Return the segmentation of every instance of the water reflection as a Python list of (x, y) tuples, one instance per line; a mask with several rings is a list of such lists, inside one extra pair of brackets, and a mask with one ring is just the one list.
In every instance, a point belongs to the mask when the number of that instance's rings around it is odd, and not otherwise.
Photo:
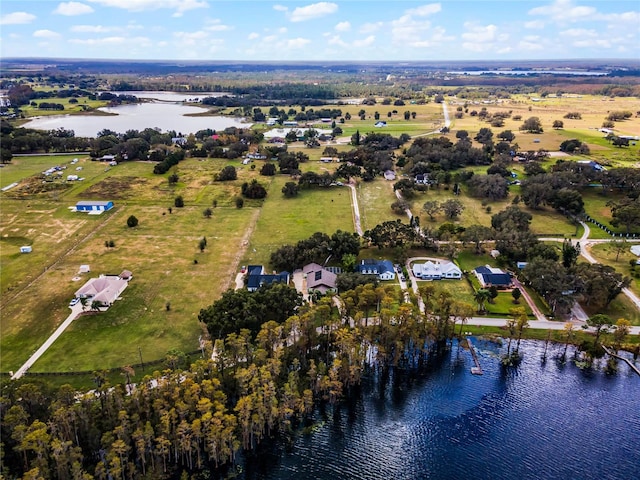
[(540, 363), (544, 348), (543, 343), (523, 342), (524, 359), (518, 369), (502, 367), (499, 360), (500, 347), (492, 343), (475, 341), (484, 372), (483, 376), (470, 375), (471, 355), (454, 345), (450, 352), (431, 361), (428, 369), (414, 376), (400, 371), (368, 375), (358, 396), (333, 410), (327, 407), (316, 412), (317, 427), (313, 433), (299, 436), (293, 441), (294, 448), (272, 446), (269, 454), (248, 458), (243, 464), (245, 479), (455, 479), (469, 478), (482, 479), (636, 479), (640, 460), (640, 378), (627, 374), (628, 368), (621, 364), (618, 375), (607, 375), (600, 371), (582, 371), (571, 363), (559, 364), (550, 347), (547, 364)]
[(131, 130), (142, 130), (146, 128), (158, 128), (163, 131), (169, 131), (174, 130), (185, 135), (205, 129), (223, 130), (229, 127), (238, 127), (249, 128), (251, 124), (238, 117), (216, 116), (189, 117), (184, 115), (206, 112), (205, 108), (194, 106), (189, 106), (176, 103), (150, 102), (146, 103), (103, 108), (99, 110), (118, 115), (106, 116), (76, 115), (55, 115), (35, 118), (23, 125), (27, 128), (46, 130), (61, 128), (74, 131), (76, 136), (85, 137), (95, 137), (100, 130), (108, 129), (121, 133)]

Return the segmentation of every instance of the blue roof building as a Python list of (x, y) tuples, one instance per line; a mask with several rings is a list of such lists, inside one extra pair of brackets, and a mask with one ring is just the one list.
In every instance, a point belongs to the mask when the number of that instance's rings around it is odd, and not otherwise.
[(113, 201), (78, 201), (75, 207), (77, 212), (81, 212), (100, 213), (109, 210), (114, 207)]
[(247, 291), (254, 292), (264, 285), (268, 285), (274, 283), (281, 283), (288, 284), (290, 275), (288, 272), (283, 272), (276, 274), (265, 274), (264, 269), (262, 265), (249, 265), (247, 271)]
[(357, 269), (359, 273), (366, 275), (376, 275), (381, 280), (391, 280), (395, 279), (395, 271), (391, 261), (387, 260), (363, 259)]
[(499, 288), (510, 288), (513, 284), (512, 279), (510, 274), (498, 268), (491, 267), (489, 265), (481, 266), (474, 269), (474, 273), (478, 279), (483, 289), (493, 286)]

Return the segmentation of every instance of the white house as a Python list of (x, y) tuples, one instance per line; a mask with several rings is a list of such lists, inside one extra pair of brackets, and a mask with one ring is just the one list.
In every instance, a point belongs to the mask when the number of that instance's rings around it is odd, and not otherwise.
[(452, 262), (448, 261), (434, 262), (428, 261), (422, 264), (418, 263), (413, 263), (412, 270), (415, 277), (420, 279), (427, 280), (456, 279), (460, 279), (462, 275), (462, 272), (460, 268)]
[(101, 277), (91, 279), (82, 287), (76, 291), (75, 296), (79, 298), (83, 298), (97, 302), (103, 306), (110, 306), (117, 299), (127, 286), (128, 282), (116, 276), (99, 276)]

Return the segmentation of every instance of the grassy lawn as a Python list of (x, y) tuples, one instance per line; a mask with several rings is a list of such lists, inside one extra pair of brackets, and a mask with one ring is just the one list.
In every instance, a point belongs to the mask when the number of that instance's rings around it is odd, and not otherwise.
[(92, 100), (87, 97), (76, 97), (77, 103), (70, 103), (71, 97), (65, 98), (54, 97), (52, 98), (40, 99), (34, 101), (38, 105), (43, 102), (48, 103), (62, 104), (64, 106), (64, 110), (46, 110), (40, 109), (29, 104), (19, 107), (27, 117), (56, 115), (77, 114), (86, 114), (91, 110), (101, 107), (107, 106), (108, 102), (97, 100)]
[(636, 295), (640, 295), (640, 265), (637, 265), (632, 269), (630, 265), (631, 260), (635, 262), (639, 258), (630, 252), (630, 247), (638, 243), (628, 243), (619, 253), (613, 245), (606, 243), (592, 245), (590, 249), (591, 254), (601, 263), (613, 267), (618, 272), (630, 277), (632, 281), (630, 288)]
[(72, 155), (48, 156), (13, 157), (11, 163), (4, 165), (0, 170), (0, 188), (3, 188), (11, 184), (40, 173), (52, 167), (67, 165), (69, 168), (64, 173), (65, 179), (67, 174), (76, 173), (68, 164), (73, 158), (86, 158), (79, 155)]
[(361, 218), (361, 224), (364, 231), (371, 229), (377, 225), (387, 221), (393, 221), (399, 219), (406, 223), (409, 221), (406, 215), (397, 215), (391, 210), (390, 206), (397, 198), (393, 190), (393, 183), (380, 178), (370, 182), (359, 182), (356, 187)]
[(351, 203), (351, 193), (348, 187), (339, 187), (319, 188), (302, 190), (296, 198), (285, 198), (281, 191), (286, 182), (291, 181), (288, 176), (279, 175), (274, 177), (269, 189), (267, 198), (262, 209), (248, 248), (242, 260), (242, 264), (259, 264), (268, 265), (271, 252), (285, 244), (292, 244), (306, 238), (319, 231), (330, 234), (339, 229), (350, 232), (354, 231), (353, 217)]
[[(35, 297), (32, 305), (21, 312), (21, 328), (3, 337), (3, 369), (16, 368), (43, 340), (24, 333), (40, 321), (37, 315), (50, 306), (68, 312), (66, 305), (73, 293), (90, 276), (85, 274), (80, 282), (72, 281), (80, 264), (87, 263), (91, 266), (93, 276), (103, 273), (116, 273), (129, 268), (135, 277), (118, 302), (106, 313), (79, 317), (34, 366), (33, 371), (67, 371), (117, 367), (129, 363), (135, 363), (140, 345), (147, 360), (159, 358), (172, 348), (190, 351), (198, 349), (197, 337), (202, 332), (196, 318), (199, 310), (213, 302), (229, 286), (234, 275), (238, 248), (252, 215), (252, 209), (218, 208), (211, 219), (205, 219), (199, 208), (175, 209), (172, 215), (164, 214), (163, 207), (122, 207), (111, 222), (103, 226), (95, 236), (81, 245), (56, 266), (55, 271), (38, 282), (38, 287), (44, 290), (51, 282), (62, 296), (51, 292)], [(15, 350), (16, 338), (30, 337), (34, 346)], [(126, 218), (133, 213), (141, 222), (135, 229), (126, 228)], [(207, 238), (207, 248), (201, 254), (197, 244), (203, 236)], [(116, 248), (105, 248), (104, 240), (115, 240)], [(165, 310), (169, 301), (170, 311)]]

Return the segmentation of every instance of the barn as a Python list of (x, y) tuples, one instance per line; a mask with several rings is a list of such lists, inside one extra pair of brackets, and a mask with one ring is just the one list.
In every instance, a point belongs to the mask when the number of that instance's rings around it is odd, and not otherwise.
[(109, 210), (114, 207), (113, 201), (78, 201), (76, 204), (76, 211), (81, 212), (96, 213), (100, 213)]

